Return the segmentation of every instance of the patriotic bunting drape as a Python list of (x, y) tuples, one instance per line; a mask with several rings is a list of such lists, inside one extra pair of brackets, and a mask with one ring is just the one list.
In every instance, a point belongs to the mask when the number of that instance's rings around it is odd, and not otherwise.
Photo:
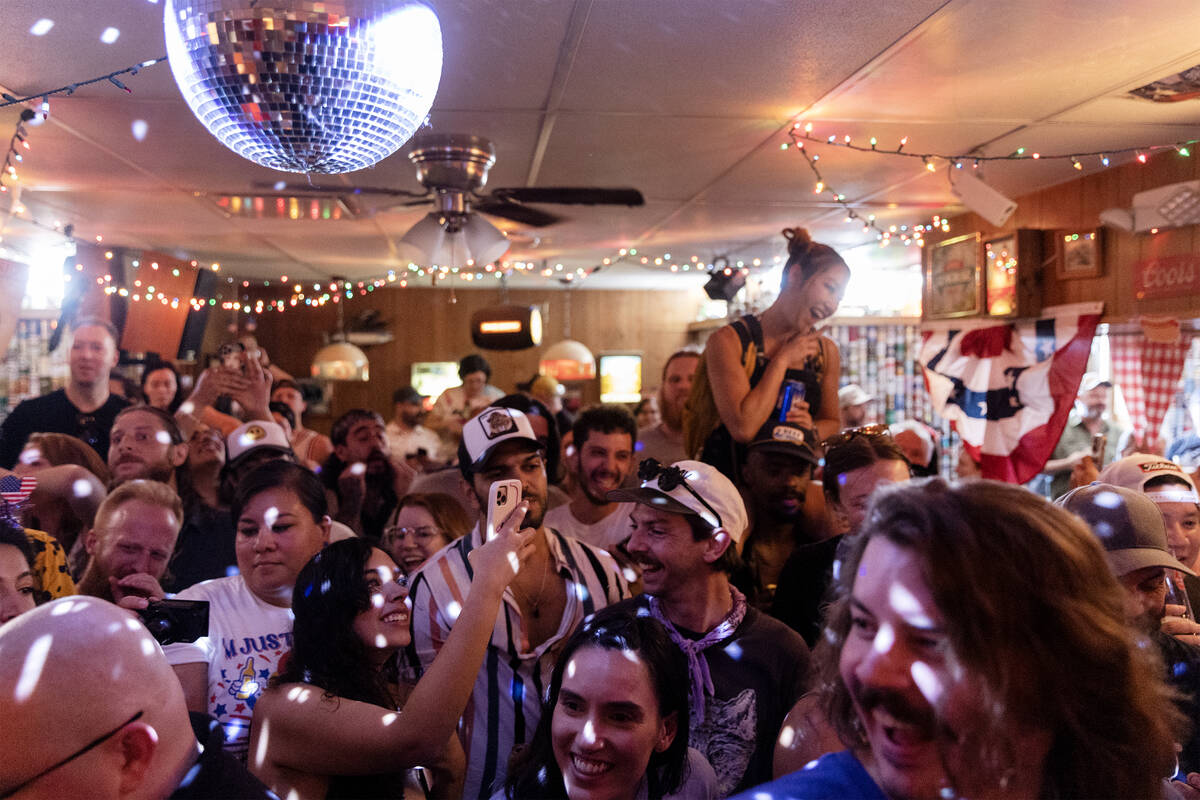
[(1093, 337), (1102, 309), (1102, 303), (1086, 303), (1045, 309), (1040, 319), (1005, 323), (985, 319), (923, 324), (920, 358), (935, 411), (954, 425), (969, 453), (981, 463), (983, 477), (1024, 484), (1041, 470), (1062, 434), (1088, 362)]

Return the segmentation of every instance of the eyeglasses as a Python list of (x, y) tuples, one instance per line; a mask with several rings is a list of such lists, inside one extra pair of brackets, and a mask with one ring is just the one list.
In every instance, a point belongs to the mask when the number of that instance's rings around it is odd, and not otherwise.
[(883, 436), (890, 436), (890, 425), (881, 423), (851, 428), (829, 437), (821, 442), (821, 448), (826, 449), (845, 444), (858, 437), (871, 438)]
[(415, 536), (417, 540), (428, 540), (443, 533), (440, 529), (432, 526), (423, 526), (414, 528), (393, 526), (385, 528), (384, 533), (384, 537), (388, 539), (402, 539), (411, 534)]
[(94, 740), (79, 750), (22, 782), (18, 785), (7, 790), (0, 794), (0, 800), (10, 797), (29, 785), (53, 771), (58, 769), (71, 761), (84, 755), (118, 733), (126, 726), (138, 720), (144, 715), (144, 711), (139, 711), (115, 728)]
[(657, 479), (658, 488), (665, 493), (669, 493), (678, 487), (683, 487), (715, 517), (717, 529), (724, 526), (719, 513), (688, 483), (686, 471), (674, 465), (663, 465), (654, 458), (647, 458), (638, 466), (638, 478), (644, 483)]

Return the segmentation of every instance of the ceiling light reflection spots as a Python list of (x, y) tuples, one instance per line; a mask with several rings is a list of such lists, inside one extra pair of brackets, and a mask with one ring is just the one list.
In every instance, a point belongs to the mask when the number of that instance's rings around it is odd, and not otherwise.
[(890, 651), (895, 642), (895, 629), (887, 622), (881, 624), (877, 633), (873, 641), (873, 649), (880, 654), (885, 654)]
[(254, 763), (256, 768), (261, 768), (266, 759), (269, 736), (269, 719), (264, 718), (262, 721), (262, 729), (257, 744), (255, 752)]
[(34, 23), (29, 30), (29, 34), (36, 36), (42, 36), (49, 32), (54, 26), (54, 21), (47, 18), (41, 18)]
[(137, 119), (131, 123), (131, 134), (136, 141), (141, 142), (145, 140), (148, 130), (148, 124), (145, 120)]
[(915, 684), (930, 705), (936, 706), (942, 697), (944, 688), (941, 681), (930, 666), (922, 662), (918, 661), (913, 663), (910, 670)]
[(53, 634), (48, 633), (41, 636), (34, 642), (27, 653), (14, 693), (14, 700), (18, 703), (24, 702), (31, 696), (39, 681), (46, 661), (53, 638)]
[(781, 730), (778, 739), (778, 744), (785, 748), (790, 748), (795, 740), (795, 729), (790, 725), (785, 725)]
[(120, 35), (120, 33), (118, 29), (114, 27), (108, 27), (100, 34), (100, 41), (105, 44), (111, 44), (117, 41)]
[(935, 626), (921, 604), (907, 588), (897, 583), (893, 583), (889, 589), (889, 602), (893, 609), (910, 625), (920, 628), (931, 628)]

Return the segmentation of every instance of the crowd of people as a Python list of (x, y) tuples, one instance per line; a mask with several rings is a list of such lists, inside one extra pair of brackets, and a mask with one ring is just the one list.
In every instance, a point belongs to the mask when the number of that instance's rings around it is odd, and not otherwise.
[[(1046, 467), (1063, 489), (1055, 504), (1026, 488), (976, 479), (960, 456), (959, 481), (940, 479), (936, 442), (923, 424), (867, 425), (873, 399), (858, 385), (841, 386), (838, 347), (817, 328), (837, 310), (850, 271), (835, 251), (792, 229), (780, 297), (767, 309), (715, 331), (703, 351), (681, 350), (667, 358), (654, 402), (563, 410), (553, 379), (536, 378), (505, 396), (479, 354), (461, 360), (461, 384), (435, 399), (400, 386), (388, 415), (354, 408), (333, 421), (328, 438), (307, 427), (304, 389), (252, 344), (200, 374), (188, 392), (173, 364), (148, 363), (132, 399), (112, 391), (117, 335), (107, 321), (80, 319), (72, 331), (67, 387), (19, 405), (0, 427), (0, 465), (20, 488), (0, 518), (0, 796), (52, 798), (705, 798), (1200, 797), (1200, 623), (1200, 504), (1193, 475), (1158, 454), (1121, 455), (1094, 380), (1080, 390), (1085, 413)], [(1107, 458), (1091, 438), (1108, 434)]]

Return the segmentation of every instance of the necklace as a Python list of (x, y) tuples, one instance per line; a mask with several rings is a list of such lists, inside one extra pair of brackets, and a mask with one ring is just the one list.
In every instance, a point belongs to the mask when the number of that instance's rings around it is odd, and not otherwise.
[(545, 587), (548, 573), (553, 571), (551, 563), (553, 556), (548, 552), (546, 558), (546, 568), (542, 570), (542, 579), (536, 594), (531, 597), (523, 592), (518, 592), (514, 583), (512, 587), (514, 594), (519, 595), (519, 599), (524, 600), (529, 609), (530, 615), (535, 619), (540, 619), (540, 605)]

